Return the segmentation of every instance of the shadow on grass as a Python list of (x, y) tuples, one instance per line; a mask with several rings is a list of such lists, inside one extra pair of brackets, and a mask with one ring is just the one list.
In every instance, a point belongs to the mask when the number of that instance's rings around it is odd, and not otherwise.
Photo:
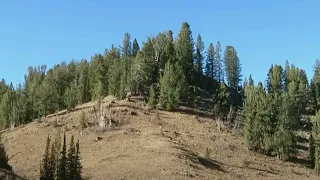
[[(189, 159), (192, 163), (196, 165), (200, 165), (209, 169), (213, 170), (217, 170), (221, 172), (226, 172), (222, 167), (220, 162), (208, 158), (202, 157), (198, 155), (194, 152), (185, 148), (184, 148), (180, 146), (175, 146), (172, 148), (175, 148), (181, 151), (182, 151), (182, 156), (185, 158)], [(190, 165), (194, 167), (194, 168), (198, 168), (196, 166), (192, 165)]]
[(186, 114), (198, 116), (206, 118), (213, 118), (213, 114), (205, 111), (200, 111), (193, 108), (185, 107), (181, 107), (172, 111), (173, 112), (178, 112)]
[(290, 160), (290, 162), (296, 163), (304, 166), (310, 168), (312, 168), (311, 161), (311, 160), (299, 158), (297, 157), (292, 157)]

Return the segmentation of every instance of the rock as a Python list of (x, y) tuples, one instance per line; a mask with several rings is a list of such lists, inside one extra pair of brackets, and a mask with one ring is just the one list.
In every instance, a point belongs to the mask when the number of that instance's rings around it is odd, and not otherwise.
[(98, 138), (97, 136), (95, 140), (96, 142), (102, 140), (102, 137), (98, 136)]
[(131, 115), (137, 115), (137, 112), (131, 111), (128, 113)]

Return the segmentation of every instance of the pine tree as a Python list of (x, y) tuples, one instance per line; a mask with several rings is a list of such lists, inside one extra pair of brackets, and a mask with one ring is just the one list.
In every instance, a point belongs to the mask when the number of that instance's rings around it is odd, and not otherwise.
[(311, 161), (311, 165), (314, 169), (315, 165), (315, 143), (312, 133), (310, 133), (309, 142), (309, 157)]
[(44, 156), (41, 163), (40, 176), (40, 180), (54, 180), (54, 169), (52, 169), (52, 167), (50, 163), (50, 154), (49, 149), (50, 151), (50, 140), (51, 142), (49, 135), (47, 138), (45, 152)]
[(310, 158), (315, 162), (313, 162), (314, 166), (314, 169), (316, 173), (320, 173), (320, 111), (317, 111), (315, 116), (312, 119), (312, 137), (314, 141), (314, 148), (310, 148), (310, 153), (311, 155), (314, 154), (314, 158)]
[(186, 22), (183, 22), (180, 31), (176, 40), (175, 43), (176, 56), (180, 66), (182, 67), (183, 71), (188, 83), (192, 85), (193, 83), (194, 85), (194, 73), (193, 68), (194, 70), (193, 58), (194, 48), (194, 44), (192, 36), (192, 33), (190, 29), (190, 25)]
[(201, 77), (200, 75), (204, 74), (203, 73), (203, 53), (205, 46), (204, 48), (204, 44), (200, 35), (200, 33), (197, 37), (196, 48), (196, 53), (195, 60), (196, 58), (195, 67), (195, 71), (199, 77), (198, 78), (199, 82)]
[(150, 95), (148, 103), (150, 107), (154, 109), (155, 108), (157, 103), (156, 94), (156, 90), (154, 84), (152, 87), (151, 85), (150, 91)]
[(283, 160), (288, 160), (289, 158), (294, 156), (296, 152), (297, 140), (295, 139), (296, 135), (295, 128), (296, 124), (295, 121), (299, 118), (297, 113), (297, 109), (294, 102), (293, 97), (291, 97), (289, 93), (285, 92), (282, 96), (282, 100), (281, 113), (279, 117), (279, 120), (276, 132), (275, 133), (275, 142), (276, 152), (279, 158)]
[(132, 47), (132, 56), (136, 57), (137, 54), (140, 49), (138, 42), (136, 39), (134, 39)]
[(225, 51), (224, 60), (225, 67), (226, 77), (228, 84), (229, 87), (236, 89), (241, 81), (241, 66), (239, 58), (237, 53), (234, 47), (232, 46), (227, 46)]
[(228, 99), (229, 95), (228, 93), (226, 84), (222, 82), (219, 86), (215, 94), (214, 103), (214, 112), (216, 117), (224, 117), (227, 115), (229, 108), (230, 110), (230, 104), (229, 106)]
[(224, 82), (224, 75), (223, 64), (223, 60), (221, 56), (221, 46), (219, 40), (216, 45), (214, 60), (214, 64), (216, 73), (215, 73), (217, 81), (220, 82)]
[(77, 171), (76, 162), (76, 149), (74, 141), (74, 137), (72, 136), (71, 136), (69, 148), (67, 156), (67, 165), (66, 170), (67, 168), (67, 173), (66, 178), (69, 180), (75, 180), (76, 176), (76, 169)]
[(108, 73), (109, 94), (116, 96), (119, 96), (120, 82), (121, 71), (120, 54), (120, 50), (115, 47), (113, 45), (109, 51), (108, 56), (110, 65), (110, 69), (111, 69)]
[(79, 139), (76, 144), (75, 162), (75, 180), (82, 180), (82, 176), (81, 175), (82, 171), (82, 167), (80, 159), (80, 150)]
[(267, 88), (269, 93), (281, 93), (284, 89), (284, 83), (283, 68), (279, 65), (272, 65), (269, 70), (267, 81)]
[(67, 155), (66, 140), (66, 136), (64, 133), (63, 140), (62, 149), (60, 153), (60, 159), (59, 157), (58, 167), (57, 180), (68, 180), (67, 177)]
[(251, 86), (247, 86), (245, 90), (245, 99), (243, 111), (244, 111), (244, 136), (245, 142), (248, 148), (252, 150), (261, 151), (265, 152), (269, 151), (271, 142), (270, 143), (270, 138), (271, 134), (269, 134), (270, 126), (271, 122), (269, 118), (269, 104), (267, 100), (267, 96), (262, 86), (262, 82), (257, 84), (261, 84), (257, 87)]
[(214, 58), (215, 53), (213, 44), (211, 42), (210, 44), (207, 51), (206, 68), (205, 75), (208, 77), (212, 78), (216, 78), (216, 74), (214, 73), (216, 73), (215, 69)]
[(249, 80), (249, 84), (250, 86), (254, 85), (254, 80), (252, 78), (251, 74), (250, 73), (249, 78), (248, 82)]
[(89, 63), (86, 61), (88, 60), (82, 59), (78, 67), (79, 77), (78, 95), (78, 102), (83, 103), (89, 102), (91, 100), (90, 85), (89, 68), (90, 70)]
[(165, 67), (163, 76), (161, 77), (160, 82), (160, 100), (159, 100), (162, 106), (166, 108), (168, 110), (173, 110), (181, 100), (182, 95), (186, 88), (186, 81), (182, 69), (177, 63), (173, 63), (170, 61), (168, 61)]
[(77, 91), (78, 93), (77, 87), (78, 89), (76, 82), (72, 82), (70, 86), (71, 87), (68, 87), (65, 93), (66, 93), (66, 99), (65, 99), (68, 111), (69, 110), (73, 110), (76, 106), (78, 103), (78, 95)]

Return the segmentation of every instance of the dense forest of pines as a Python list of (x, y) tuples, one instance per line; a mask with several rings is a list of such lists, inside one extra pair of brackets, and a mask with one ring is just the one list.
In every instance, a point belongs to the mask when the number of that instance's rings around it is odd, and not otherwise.
[(169, 30), (147, 38), (140, 46), (135, 38), (133, 42), (129, 33), (124, 34), (123, 43), (120, 48), (113, 45), (102, 54), (95, 54), (90, 61), (84, 59), (79, 61), (62, 62), (49, 69), (44, 65), (36, 67), (29, 67), (24, 83), (16, 87), (4, 81), (0, 82), (0, 127), (4, 128), (30, 122), (34, 119), (65, 109), (72, 110), (76, 105), (94, 100), (98, 100), (107, 95), (113, 95), (123, 99), (127, 93), (149, 95), (149, 105), (153, 107), (159, 105), (168, 110), (174, 110), (180, 102), (194, 107), (196, 99), (204, 94), (211, 94), (213, 102), (211, 106), (216, 117), (227, 117), (230, 111), (241, 112), (243, 121), (243, 136), (249, 149), (276, 156), (284, 160), (289, 160), (295, 155), (297, 148), (297, 131), (303, 127), (302, 117), (306, 115), (315, 115), (307, 126), (312, 130), (310, 141), (310, 157), (316, 170), (319, 171), (320, 151), (320, 113), (316, 113), (320, 107), (320, 61), (316, 61), (314, 76), (309, 83), (305, 71), (286, 62), (284, 69), (281, 65), (271, 65), (265, 83), (259, 82), (255, 84), (251, 76), (242, 81), (241, 64), (235, 47), (229, 45), (222, 49), (219, 40), (216, 44), (211, 43), (206, 48), (199, 34), (194, 42), (189, 24), (184, 22), (176, 38), (173, 38), (173, 32)]

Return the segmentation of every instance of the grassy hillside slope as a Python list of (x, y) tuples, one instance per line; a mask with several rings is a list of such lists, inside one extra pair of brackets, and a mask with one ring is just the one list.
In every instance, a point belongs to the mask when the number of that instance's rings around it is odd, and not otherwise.
[[(72, 134), (80, 141), (80, 147), (83, 169), (83, 178), (88, 179), (172, 179), (219, 179), (223, 180), (260, 179), (286, 180), (297, 179), (319, 179), (310, 168), (303, 165), (280, 161), (273, 157), (269, 157), (246, 150), (241, 137), (229, 131), (220, 131), (216, 122), (209, 118), (176, 112), (148, 110), (144, 104), (140, 101), (129, 102), (125, 101), (115, 101), (112, 107), (105, 107), (112, 101), (113, 97), (108, 97), (103, 101), (107, 117), (119, 122), (111, 129), (101, 131), (94, 125), (96, 121), (95, 114), (91, 112), (93, 103), (88, 103), (78, 107), (75, 111), (67, 113), (62, 112), (56, 116), (52, 115), (2, 134), (2, 139), (6, 147), (9, 157), (14, 156), (9, 161), (16, 173), (29, 179), (38, 179), (40, 162), (43, 155), (47, 136), (52, 136), (59, 130), (66, 130), (67, 141)], [(88, 117), (90, 126), (82, 131), (79, 128), (79, 120), (82, 107)]]

